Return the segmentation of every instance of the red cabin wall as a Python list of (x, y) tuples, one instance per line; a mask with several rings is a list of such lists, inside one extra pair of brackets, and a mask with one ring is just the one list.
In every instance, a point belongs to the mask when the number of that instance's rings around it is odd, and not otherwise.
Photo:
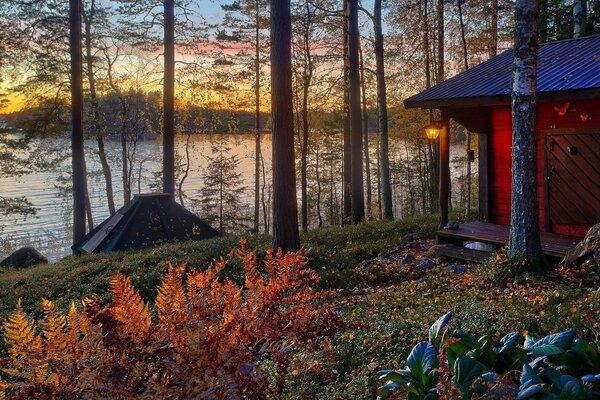
[[(491, 121), (492, 131), (488, 140), (491, 155), (489, 168), (490, 180), (490, 222), (505, 225), (510, 224), (511, 192), (511, 157), (512, 135), (512, 121), (510, 105), (493, 107), (491, 113)], [(573, 101), (573, 106), (578, 111), (570, 112), (563, 116), (559, 115), (555, 107), (561, 108), (565, 102), (541, 102), (538, 107), (538, 181), (539, 215), (540, 229), (545, 230), (544, 221), (543, 159), (544, 155), (544, 144), (542, 130), (551, 129), (553, 124), (556, 129), (575, 128), (585, 128), (600, 127), (600, 99)], [(590, 226), (572, 225), (554, 225), (551, 232), (569, 235), (584, 236)], [(588, 113), (592, 115), (591, 119), (585, 122), (580, 119), (580, 113)]]

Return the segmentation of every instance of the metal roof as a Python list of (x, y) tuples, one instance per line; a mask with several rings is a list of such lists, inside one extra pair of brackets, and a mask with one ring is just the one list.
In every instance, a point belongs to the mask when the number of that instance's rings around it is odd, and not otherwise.
[[(576, 39), (571, 39), (540, 44), (538, 52), (538, 66), (537, 87), (540, 98), (559, 98), (560, 94), (573, 96), (582, 95), (586, 97), (600, 97), (600, 34)], [(509, 102), (511, 90), (513, 51), (508, 50), (476, 66), (405, 100), (404, 104), (406, 108), (440, 108), (456, 106), (473, 106)]]
[(111, 216), (91, 231), (72, 247), (75, 254), (109, 252), (117, 250), (137, 249), (154, 247), (166, 242), (197, 240), (207, 239), (219, 235), (219, 232), (214, 229), (194, 214), (175, 202), (168, 194), (158, 193), (135, 195), (133, 199)]

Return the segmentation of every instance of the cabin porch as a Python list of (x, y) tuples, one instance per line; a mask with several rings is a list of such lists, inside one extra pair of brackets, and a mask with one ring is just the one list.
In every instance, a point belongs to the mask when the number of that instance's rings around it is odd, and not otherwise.
[[(468, 242), (480, 242), (500, 246), (504, 246), (508, 244), (509, 232), (509, 226), (489, 223), (478, 221), (465, 223), (460, 224), (458, 229), (441, 229), (437, 231), (437, 239), (438, 243), (444, 245), (439, 247), (438, 255), (444, 256), (469, 260), (469, 261), (480, 262), (488, 258), (492, 253), (487, 251), (464, 248), (463, 245)], [(542, 250), (544, 254), (553, 258), (563, 258), (582, 238), (546, 232), (541, 232), (541, 238)]]

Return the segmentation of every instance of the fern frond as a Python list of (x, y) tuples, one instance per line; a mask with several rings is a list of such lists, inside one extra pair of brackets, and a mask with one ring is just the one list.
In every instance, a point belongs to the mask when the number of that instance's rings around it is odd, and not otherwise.
[(48, 357), (56, 357), (64, 355), (67, 347), (66, 320), (64, 316), (56, 312), (55, 305), (53, 302), (46, 299), (42, 299), (42, 304), (45, 317), (42, 323), (42, 331), (45, 342), (45, 349)]
[(13, 359), (22, 358), (36, 358), (42, 354), (42, 342), (40, 336), (35, 331), (34, 322), (29, 319), (24, 312), (21, 306), (21, 301), (19, 298), (15, 312), (9, 315), (4, 325), (4, 331), (5, 341), (7, 345), (9, 354)]
[(183, 285), (183, 273), (185, 269), (185, 265), (174, 267), (169, 263), (169, 269), (167, 275), (162, 278), (155, 303), (158, 310), (158, 316), (161, 323), (177, 323), (181, 322), (181, 317), (186, 301), (186, 297)]
[(137, 341), (143, 341), (146, 337), (150, 330), (151, 322), (151, 318), (147, 304), (143, 302), (139, 294), (132, 286), (130, 278), (117, 272), (109, 279), (109, 286), (114, 298), (109, 308), (110, 312), (120, 324), (119, 329), (124, 334)]
[(6, 399), (6, 390), (11, 387), (10, 386), (9, 384), (5, 382), (0, 380), (0, 400), (2, 400)]

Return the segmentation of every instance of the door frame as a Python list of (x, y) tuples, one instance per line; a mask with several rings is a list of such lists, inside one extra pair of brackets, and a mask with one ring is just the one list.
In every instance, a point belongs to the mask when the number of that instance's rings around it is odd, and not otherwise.
[(547, 158), (548, 159), (547, 136), (566, 135), (573, 135), (596, 134), (600, 134), (600, 127), (587, 127), (585, 128), (562, 128), (544, 129), (540, 131), (542, 138), (543, 148), (542, 163), (543, 189), (544, 219), (544, 231), (551, 232), (552, 226), (550, 216), (549, 187), (548, 186), (549, 181), (548, 166)]

